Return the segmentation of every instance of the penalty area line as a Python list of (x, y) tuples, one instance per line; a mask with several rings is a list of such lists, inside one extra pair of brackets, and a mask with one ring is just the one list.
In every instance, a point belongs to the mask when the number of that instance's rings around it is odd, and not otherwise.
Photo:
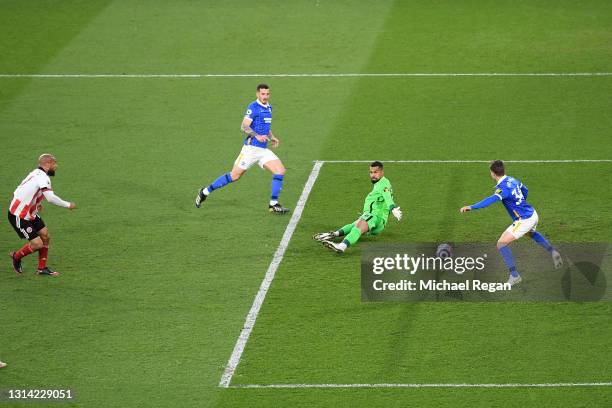
[(248, 388), (252, 389), (273, 388), (334, 388), (553, 388), (576, 387), (607, 387), (612, 386), (612, 382), (579, 382), (575, 383), (485, 383), (481, 384), (459, 383), (380, 383), (366, 384), (362, 383), (350, 384), (245, 384), (233, 385), (228, 388)]
[[(548, 164), (571, 163), (612, 163), (612, 159), (555, 159), (551, 160), (504, 160), (505, 163), (534, 164)], [(379, 160), (385, 163), (403, 163), (424, 164), (447, 163), (491, 163), (491, 160)], [(371, 163), (375, 160), (318, 160), (318, 162), (333, 164), (348, 163)]]
[(229, 387), (235, 371), (240, 361), (241, 357), (255, 324), (259, 312), (279, 266), (283, 258), (292, 236), (300, 219), (309, 195), (315, 183), (324, 162), (315, 162), (294, 210), (293, 213), (266, 273), (258, 292), (247, 315), (245, 322), (241, 331), (220, 381), (219, 386), (225, 388)]

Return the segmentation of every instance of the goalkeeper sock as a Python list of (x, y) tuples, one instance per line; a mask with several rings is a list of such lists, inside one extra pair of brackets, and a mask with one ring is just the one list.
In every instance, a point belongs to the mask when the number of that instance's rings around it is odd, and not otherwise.
[(347, 246), (351, 246), (355, 245), (360, 238), (362, 233), (360, 229), (355, 226), (353, 226), (350, 232), (342, 242), (347, 244)]
[(551, 252), (555, 249), (553, 247), (546, 239), (542, 234), (538, 232), (534, 232), (531, 237), (534, 241), (540, 245), (549, 252)]
[(340, 228), (339, 230), (335, 231), (334, 235), (338, 237), (348, 235), (354, 226), (354, 223), (350, 223), (352, 224), (348, 224)]
[(504, 261), (509, 269), (511, 276), (516, 277), (520, 276), (516, 268), (512, 252), (509, 247), (505, 246), (501, 248), (499, 248), (499, 251), (502, 256), (504, 260)]
[(215, 190), (225, 186), (233, 181), (230, 173), (225, 173), (227, 174), (224, 174), (218, 178), (210, 185), (205, 189), (204, 194), (207, 195), (214, 191)]
[(278, 203), (278, 198), (282, 189), (282, 187), (284, 176), (281, 174), (274, 174), (272, 178), (271, 187), (271, 196), (270, 205), (274, 205)]

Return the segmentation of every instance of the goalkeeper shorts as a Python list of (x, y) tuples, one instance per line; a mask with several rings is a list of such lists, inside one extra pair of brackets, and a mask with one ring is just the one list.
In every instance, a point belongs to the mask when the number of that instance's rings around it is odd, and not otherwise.
[(364, 221), (368, 224), (368, 230), (367, 235), (377, 235), (381, 233), (384, 229), (387, 222), (382, 218), (376, 215), (366, 212), (358, 218)]

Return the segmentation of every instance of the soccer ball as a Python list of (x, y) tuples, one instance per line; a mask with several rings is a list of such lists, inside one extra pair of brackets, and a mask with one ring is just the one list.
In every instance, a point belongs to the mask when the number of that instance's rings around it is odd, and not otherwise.
[(436, 257), (443, 258), (447, 258), (452, 257), (452, 248), (450, 244), (445, 243), (438, 245), (436, 252)]

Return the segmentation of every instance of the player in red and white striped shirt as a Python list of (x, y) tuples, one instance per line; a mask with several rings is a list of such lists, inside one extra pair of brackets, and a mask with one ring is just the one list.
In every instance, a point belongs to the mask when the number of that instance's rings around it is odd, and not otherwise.
[(46, 199), (52, 204), (71, 209), (76, 209), (75, 203), (65, 201), (54, 194), (51, 185), (50, 177), (55, 175), (57, 164), (56, 158), (50, 154), (44, 154), (39, 157), (38, 163), (39, 167), (31, 172), (15, 190), (13, 199), (9, 207), (8, 216), (9, 221), (20, 238), (27, 239), (29, 242), (17, 251), (11, 253), (14, 270), (18, 273), (22, 273), (21, 259), (35, 251), (39, 251), (39, 260), (37, 274), (56, 276), (60, 275), (46, 266), (50, 240), (48, 230), (38, 212), (42, 207), (42, 200)]

